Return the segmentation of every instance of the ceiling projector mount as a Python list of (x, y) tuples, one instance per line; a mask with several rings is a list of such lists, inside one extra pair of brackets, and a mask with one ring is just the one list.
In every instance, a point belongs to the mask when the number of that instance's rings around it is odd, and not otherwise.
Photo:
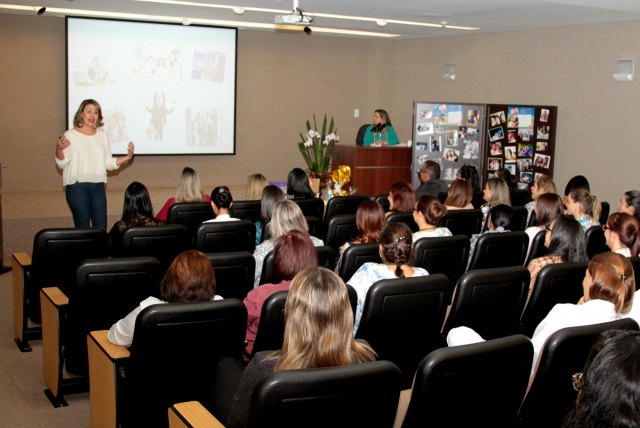
[(304, 26), (304, 32), (307, 34), (311, 34), (312, 30), (311, 30), (310, 26), (312, 26), (315, 18), (314, 14), (305, 12), (299, 8), (298, 0), (293, 0), (293, 11), (288, 14), (275, 15), (275, 25), (285, 25)]

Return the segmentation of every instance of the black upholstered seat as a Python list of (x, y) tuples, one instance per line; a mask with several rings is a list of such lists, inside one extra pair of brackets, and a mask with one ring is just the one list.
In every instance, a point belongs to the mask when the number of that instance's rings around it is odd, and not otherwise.
[(339, 276), (346, 282), (350, 279), (363, 264), (369, 262), (382, 263), (378, 243), (368, 243), (366, 244), (361, 244), (351, 245), (344, 251), (342, 261), (339, 272)]
[(414, 233), (418, 231), (419, 227), (415, 221), (413, 217), (413, 211), (409, 212), (395, 212), (391, 214), (387, 217), (387, 223), (398, 222), (405, 223)]
[(131, 257), (148, 256), (156, 258), (161, 264), (162, 268), (162, 276), (164, 274), (177, 255), (190, 248), (191, 238), (187, 229), (184, 225), (176, 224), (147, 227), (141, 226), (130, 227), (124, 231), (123, 238), (122, 257)]
[(523, 206), (513, 206), (513, 215), (510, 227), (509, 229), (512, 231), (522, 231), (526, 230), (528, 213), (527, 209)]
[(514, 266), (522, 266), (525, 261), (528, 249), (529, 237), (525, 232), (506, 232), (504, 233), (490, 233), (482, 234), (478, 239), (469, 265), (468, 270), (485, 269)]
[(321, 223), (324, 217), (324, 212), (325, 208), (323, 199), (318, 198), (301, 198), (297, 199), (292, 199), (301, 209), (304, 216), (316, 217)]
[(232, 205), (230, 209), (230, 217), (253, 221), (253, 223), (260, 221), (261, 207), (261, 200), (235, 200)]
[(255, 249), (255, 239), (256, 231), (255, 224), (249, 220), (240, 220), (238, 221), (212, 222), (202, 224), (198, 226), (196, 234), (195, 248), (205, 253), (228, 252), (246, 251), (252, 253)]
[(530, 248), (529, 253), (525, 262), (524, 265), (528, 266), (531, 261), (536, 258), (543, 257), (547, 250), (545, 243), (546, 230), (542, 230), (537, 233), (532, 242)]
[(589, 259), (593, 258), (595, 255), (610, 251), (610, 248), (606, 245), (606, 240), (602, 226), (592, 226), (586, 231), (585, 238), (586, 249)]
[(448, 228), (452, 233), (454, 235), (464, 235), (470, 238), (474, 234), (480, 233), (482, 222), (482, 212), (478, 209), (474, 209), (472, 210), (449, 210), (445, 216), (442, 219), (439, 226)]
[(379, 195), (375, 197), (375, 201), (379, 203), (383, 208), (386, 213), (390, 210), (390, 203), (388, 199), (389, 194), (382, 194), (384, 195)]
[(326, 245), (334, 249), (334, 251), (338, 252), (340, 247), (345, 243), (350, 241), (359, 235), (359, 231), (356, 222), (356, 214), (338, 214), (331, 217), (326, 225), (326, 232), (323, 240)]
[(513, 207), (524, 207), (529, 200), (529, 194), (530, 194), (528, 190), (513, 189), (509, 191), (510, 195), (511, 205)]
[(212, 265), (216, 281), (216, 294), (226, 298), (235, 298), (242, 300), (246, 297), (247, 293), (253, 289), (253, 285), (255, 273), (255, 259), (251, 253), (243, 251), (237, 252), (213, 253), (207, 253), (206, 255)]
[(414, 243), (414, 266), (425, 268), (431, 274), (440, 273), (446, 276), (451, 284), (456, 284), (466, 269), (470, 244), (468, 238), (462, 234), (449, 237), (432, 237), (422, 238)]
[(174, 204), (168, 209), (167, 220), (167, 224), (182, 224), (187, 228), (193, 241), (198, 226), (203, 222), (214, 218), (215, 216), (210, 202), (183, 202)]
[(336, 196), (328, 200), (326, 207), (324, 218), (324, 223), (327, 224), (330, 219), (335, 215), (356, 214), (358, 206), (362, 201), (369, 200), (371, 197), (364, 195), (350, 195), (348, 196)]

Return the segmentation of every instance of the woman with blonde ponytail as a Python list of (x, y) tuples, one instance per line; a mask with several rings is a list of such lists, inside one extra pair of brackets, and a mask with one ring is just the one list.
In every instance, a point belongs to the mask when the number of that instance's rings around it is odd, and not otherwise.
[(412, 231), (406, 224), (394, 222), (386, 225), (382, 231), (379, 248), (382, 264), (372, 262), (363, 264), (347, 283), (356, 289), (358, 297), (354, 329), (354, 335), (358, 328), (368, 290), (376, 282), (383, 279), (399, 278), (429, 275), (425, 269), (411, 266), (413, 259)]
[(244, 427), (247, 420), (252, 393), (257, 384), (266, 376), (274, 371), (341, 366), (375, 361), (375, 352), (363, 341), (353, 339), (353, 315), (346, 286), (336, 274), (323, 267), (310, 267), (297, 274), (291, 284), (285, 307), (285, 328), (283, 348), (275, 352), (269, 351), (257, 352), (243, 373), (226, 426), (231, 428)]
[(601, 209), (601, 204), (596, 196), (583, 189), (578, 189), (570, 192), (568, 196), (566, 205), (567, 207), (566, 214), (574, 217), (580, 224), (585, 232), (591, 227), (600, 225), (599, 220)]

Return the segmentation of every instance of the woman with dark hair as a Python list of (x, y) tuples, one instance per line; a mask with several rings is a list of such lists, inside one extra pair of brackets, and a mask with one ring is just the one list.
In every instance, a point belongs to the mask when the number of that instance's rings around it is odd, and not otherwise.
[(578, 189), (570, 192), (566, 202), (566, 214), (571, 215), (580, 223), (585, 233), (590, 227), (600, 225), (599, 218), (601, 211), (601, 205), (597, 197), (591, 194), (586, 190), (582, 189)]
[(546, 175), (542, 175), (531, 187), (531, 193), (532, 201), (531, 201), (524, 205), (528, 212), (527, 223), (528, 223), (532, 213), (537, 203), (539, 196), (546, 193), (552, 193), (557, 194), (557, 189), (552, 179)]
[(336, 274), (322, 267), (310, 267), (297, 274), (291, 283), (285, 307), (285, 328), (283, 346), (281, 350), (275, 352), (269, 351), (258, 352), (244, 371), (237, 390), (226, 426), (230, 428), (240, 428), (245, 426), (254, 389), (265, 376), (276, 371), (341, 366), (375, 361), (375, 353), (365, 342), (353, 340), (353, 315), (346, 286)]
[(536, 204), (532, 207), (536, 214), (536, 222), (535, 226), (528, 227), (525, 231), (529, 237), (529, 246), (528, 253), (530, 250), (534, 239), (537, 234), (545, 229), (546, 227), (551, 225), (553, 221), (561, 215), (563, 210), (561, 197), (555, 193), (545, 193), (537, 196), (536, 199)]
[(267, 298), (272, 294), (279, 291), (289, 290), (291, 282), (297, 273), (309, 267), (318, 267), (318, 259), (316, 249), (308, 235), (298, 230), (292, 230), (277, 239), (274, 249), (274, 274), (280, 282), (276, 284), (264, 284), (249, 292), (244, 300), (248, 312), (247, 323), (245, 358), (247, 362), (253, 348), (258, 328), (262, 306)]
[(259, 245), (262, 240), (262, 234), (265, 229), (266, 224), (270, 221), (274, 204), (286, 198), (285, 197), (284, 192), (278, 187), (274, 185), (267, 185), (262, 191), (260, 220), (255, 223), (256, 227), (256, 246)]
[(413, 215), (414, 219), (419, 228), (418, 232), (413, 233), (413, 240), (414, 244), (419, 238), (452, 236), (451, 231), (445, 227), (438, 227), (442, 218), (446, 215), (447, 209), (437, 198), (431, 195), (422, 195), (418, 200)]
[(621, 197), (618, 207), (618, 212), (624, 212), (634, 216), (640, 223), (640, 191), (635, 190), (631, 190), (624, 193)]
[(461, 167), (458, 175), (458, 179), (461, 179), (467, 181), (471, 187), (473, 192), (480, 191), (480, 184), (478, 171), (475, 165), (467, 164)]
[(383, 263), (379, 264), (371, 262), (364, 263), (347, 283), (356, 289), (358, 297), (355, 322), (353, 330), (354, 335), (358, 328), (368, 290), (376, 282), (383, 279), (399, 278), (429, 275), (425, 269), (417, 267), (411, 267), (413, 260), (412, 230), (404, 223), (394, 222), (386, 225), (382, 231), (380, 242), (380, 255)]
[(399, 142), (397, 135), (391, 123), (388, 113), (385, 110), (379, 109), (374, 111), (373, 125), (367, 127), (363, 141), (364, 146), (373, 144), (382, 145), (397, 145)]
[(529, 296), (535, 283), (537, 275), (542, 268), (550, 264), (580, 262), (587, 261), (586, 246), (584, 234), (580, 225), (574, 218), (564, 215), (560, 215), (550, 225), (546, 227), (545, 245), (548, 249), (544, 257), (537, 258), (531, 261), (528, 266), (530, 273), (530, 281)]
[(513, 182), (513, 177), (510, 171), (506, 168), (501, 168), (497, 170), (496, 170), (494, 174), (494, 177), (503, 179), (506, 182), (509, 189), (515, 189), (516, 185), (514, 181)]
[(305, 171), (299, 168), (294, 168), (288, 175), (286, 192), (289, 199), (308, 198), (316, 197), (314, 193), (310, 187), (309, 182), (309, 178), (305, 172)]
[(390, 206), (390, 211), (385, 214), (387, 216), (395, 212), (412, 212), (415, 206), (415, 193), (413, 188), (410, 183), (402, 181), (394, 183), (391, 187), (388, 199)]
[(380, 204), (375, 201), (369, 199), (361, 202), (358, 206), (356, 216), (356, 224), (360, 233), (355, 239), (342, 245), (340, 249), (337, 262), (334, 270), (337, 274), (340, 268), (344, 251), (351, 245), (355, 245), (365, 243), (375, 243), (379, 242), (382, 230), (387, 223), (387, 221), (384, 210)]
[(107, 133), (103, 128), (103, 116), (99, 103), (92, 99), (85, 99), (80, 105), (72, 120), (74, 128), (67, 131), (58, 139), (55, 158), (57, 166), (63, 170), (63, 184), (66, 188), (66, 198), (72, 213), (75, 227), (99, 227), (106, 230), (107, 226), (107, 203), (104, 185), (107, 181), (107, 170), (115, 170), (133, 158), (134, 146), (131, 141), (128, 145), (128, 152), (126, 156), (113, 158)]
[(510, 205), (501, 204), (494, 207), (490, 212), (486, 231), (480, 234), (473, 234), (470, 240), (470, 245), (469, 256), (467, 265), (467, 269), (469, 268), (479, 237), (484, 234), (491, 233), (499, 233), (510, 232), (510, 228), (514, 213), (513, 209)]
[(116, 256), (120, 253), (122, 246), (122, 238), (126, 229), (133, 226), (153, 226), (165, 224), (163, 220), (157, 220), (154, 216), (153, 208), (147, 188), (142, 183), (136, 182), (132, 182), (127, 188), (125, 192), (124, 199), (123, 211), (121, 219), (114, 224), (109, 233), (109, 255)]
[(210, 197), (204, 193), (199, 177), (196, 171), (189, 167), (184, 167), (179, 176), (178, 185), (175, 197), (169, 198), (158, 214), (156, 215), (156, 219), (167, 221), (168, 212), (170, 207), (177, 202), (210, 202)]
[(587, 179), (583, 175), (578, 175), (570, 179), (565, 188), (563, 202), (565, 204), (567, 203), (567, 199), (572, 191), (581, 189), (590, 192), (590, 185)]
[(211, 194), (211, 204), (216, 218), (203, 222), (205, 223), (231, 221), (237, 221), (240, 219), (230, 217), (230, 210), (233, 203), (233, 199), (230, 191), (227, 186), (219, 186), (214, 188)]
[(614, 252), (627, 257), (638, 256), (640, 249), (640, 225), (637, 219), (630, 214), (617, 212), (610, 215), (607, 224), (603, 226), (607, 246)]
[(471, 203), (473, 195), (472, 189), (468, 181), (461, 179), (456, 179), (451, 184), (448, 190), (448, 194), (444, 204), (448, 210), (469, 209), (473, 209), (474, 207)]
[(215, 294), (216, 284), (214, 272), (210, 262), (204, 254), (195, 250), (189, 250), (180, 254), (174, 259), (160, 285), (159, 290), (160, 299), (152, 296), (142, 301), (138, 307), (111, 327), (108, 334), (108, 340), (112, 343), (123, 346), (128, 346), (132, 343), (136, 318), (143, 309), (151, 305), (167, 303), (179, 303), (214, 300), (219, 300), (223, 298)]
[(578, 427), (601, 427), (634, 428), (640, 426), (640, 331), (613, 330), (602, 334), (596, 346), (600, 349), (592, 361), (587, 363), (584, 372), (574, 375), (574, 388), (579, 391), (576, 403), (565, 419), (562, 426), (567, 428)]

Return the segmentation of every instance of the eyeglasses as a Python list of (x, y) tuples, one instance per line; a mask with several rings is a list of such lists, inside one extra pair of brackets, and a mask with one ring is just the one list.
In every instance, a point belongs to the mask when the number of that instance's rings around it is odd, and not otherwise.
[(611, 230), (609, 229), (611, 228), (606, 225), (602, 225), (602, 230), (606, 232), (606, 230)]
[(577, 373), (572, 376), (572, 382), (574, 390), (579, 392), (583, 389), (584, 385), (583, 373), (581, 373), (583, 372)]
[(553, 228), (552, 230), (549, 226), (545, 226), (545, 231), (552, 232)]
[(420, 177), (421, 174), (427, 172), (423, 170), (421, 170), (417, 172), (417, 176)]

